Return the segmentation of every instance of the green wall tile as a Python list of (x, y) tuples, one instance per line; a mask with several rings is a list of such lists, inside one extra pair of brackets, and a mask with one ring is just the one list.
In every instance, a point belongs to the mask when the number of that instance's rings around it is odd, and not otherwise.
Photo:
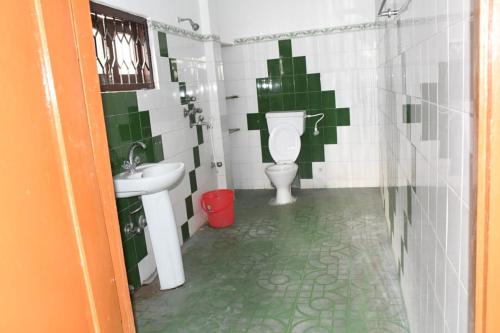
[(197, 137), (198, 145), (200, 145), (204, 143), (203, 128), (202, 126), (198, 126), (196, 127), (197, 133)]
[(320, 75), (319, 73), (315, 73), (313, 74), (309, 74), (307, 75), (308, 91), (321, 91), (321, 86)]
[(141, 134), (143, 138), (150, 137), (152, 136), (151, 129), (150, 118), (149, 111), (143, 111), (139, 113), (141, 125)]
[(301, 75), (297, 76), (294, 76), (294, 88), (296, 93), (301, 92), (307, 92), (307, 76), (305, 75)]
[[(120, 231), (121, 235), (122, 243), (127, 240), (133, 237), (130, 236), (132, 235), (125, 234), (124, 229), (125, 226), (131, 221), (130, 218), (130, 210), (126, 208), (118, 212), (118, 216), (120, 227)], [(127, 204), (128, 206), (128, 201)]]
[[(118, 212), (122, 211), (128, 207), (129, 205), (130, 198), (117, 198), (116, 201), (117, 210)], [(121, 224), (121, 219), (120, 222)]]
[(294, 75), (304, 75), (307, 73), (306, 66), (306, 60), (305, 56), (300, 56), (302, 57), (294, 57), (293, 59)]
[(267, 146), (262, 146), (261, 149), (262, 162), (265, 163), (273, 163), (274, 161), (269, 150), (269, 147)]
[(312, 155), (311, 146), (308, 144), (302, 146), (297, 160), (300, 162), (311, 162), (312, 160)]
[(280, 61), (279, 59), (269, 59), (271, 60), (267, 60), (267, 65), (268, 73), (269, 77), (277, 77), (281, 76)]
[(331, 109), (336, 108), (336, 102), (335, 95), (335, 91), (331, 90), (333, 91), (322, 91), (322, 109)]
[(122, 164), (125, 159), (125, 154), (122, 155), (120, 151), (122, 149), (119, 147), (117, 148), (109, 148), (109, 152), (111, 165), (112, 173), (114, 175), (120, 172)]
[(108, 145), (110, 149), (112, 149), (121, 145), (122, 143), (118, 126), (115, 120), (113, 119), (117, 117), (118, 116), (112, 116), (105, 119), (107, 134)]
[(319, 133), (318, 135), (314, 135), (314, 128), (310, 128), (309, 130), (308, 128), (308, 135), (310, 135), (310, 143), (313, 145), (320, 145), (324, 144), (324, 132), (323, 128), (317, 128), (319, 129)]
[(168, 57), (168, 51), (166, 34), (163, 32), (158, 32), (159, 47), (160, 55), (160, 56), (164, 57)]
[(250, 113), (248, 114), (247, 115), (247, 129), (250, 130), (258, 130), (262, 128), (262, 124), (264, 116), (262, 113)]
[(178, 74), (177, 63), (176, 59), (172, 58), (169, 59), (170, 67), (171, 81), (174, 82), (178, 82)]
[(321, 91), (316, 91), (318, 92), (309, 92), (309, 107), (310, 109), (319, 110), (321, 109)]
[(196, 170), (193, 170), (189, 172), (189, 179), (190, 183), (191, 193), (192, 194), (197, 191), (198, 188), (197, 185)]
[(310, 163), (299, 163), (299, 174), (301, 179), (312, 179), (313, 177), (312, 167), (312, 163), (308, 162)]
[(147, 256), (148, 253), (147, 250), (146, 242), (144, 232), (141, 232), (141, 233), (134, 236), (134, 242), (136, 253), (137, 263)]
[(295, 109), (298, 110), (305, 110), (309, 108), (309, 94), (307, 93), (296, 93), (295, 96)]
[(323, 145), (320, 145), (315, 144), (311, 145), (311, 161), (316, 162), (325, 162), (324, 149)]
[(283, 110), (295, 110), (295, 94), (283, 94)]
[(269, 97), (267, 96), (265, 97), (258, 97), (258, 109), (259, 113), (265, 113), (269, 111), (270, 109)]
[(269, 79), (269, 94), (280, 94), (283, 92), (282, 87), (282, 78), (280, 77), (274, 77)]
[(186, 198), (185, 199), (185, 203), (187, 218), (188, 220), (192, 217), (194, 216), (194, 211), (193, 206), (192, 197), (191, 195)]
[(153, 149), (153, 153), (154, 159), (153, 157), (153, 162), (159, 162), (164, 160), (163, 148), (161, 135), (159, 135), (151, 138)]
[(293, 75), (293, 62), (292, 58), (281, 58), (280, 61), (281, 67), (280, 65), (281, 75)]
[(138, 108), (137, 97), (136, 92), (114, 92), (112, 93), (102, 93), (101, 97), (103, 105), (103, 109), (105, 117), (122, 114), (137, 112)]
[(336, 111), (337, 126), (349, 126), (350, 124), (349, 108), (337, 108)]
[(311, 136), (306, 134), (308, 129), (306, 128), (303, 135), (300, 137), (301, 141), (301, 151), (305, 145), (307, 145), (311, 144), (310, 139), (311, 141)]
[(285, 93), (294, 93), (294, 77), (292, 76), (283, 76), (281, 80), (282, 82), (282, 92)]
[(182, 234), (183, 242), (185, 242), (190, 238), (189, 227), (187, 220), (186, 222), (182, 224), (181, 229)]
[(269, 133), (267, 129), (262, 129), (261, 128), (260, 133), (261, 146), (268, 146), (269, 137)]
[(283, 109), (283, 95), (279, 94), (275, 94), (277, 95), (271, 95), (269, 99), (270, 105), (269, 110), (272, 111), (282, 111)]
[(335, 109), (324, 109), (321, 111), (325, 114), (325, 118), (320, 122), (319, 126), (322, 127), (332, 127), (337, 125), (336, 118), (336, 113)]
[(256, 86), (258, 102), (258, 114), (247, 114), (247, 125), (249, 130), (260, 130), (260, 136), (263, 162), (273, 162), (269, 152), (268, 143), (269, 136), (264, 114), (270, 111), (295, 110), (304, 110), (310, 115), (324, 112), (325, 118), (318, 124), (319, 135), (313, 136), (313, 129), (317, 118), (306, 118), (306, 132), (301, 136), (302, 148), (297, 160), (299, 164), (299, 176), (303, 179), (312, 179), (312, 161), (325, 161), (324, 144), (337, 144), (337, 126), (350, 126), (349, 108), (336, 108), (335, 90), (321, 91), (321, 82), (320, 73), (307, 74), (307, 65), (306, 57), (292, 57), (292, 40), (282, 40), (278, 42), (280, 54), (280, 59), (267, 59), (268, 78), (256, 78)]
[(120, 141), (123, 142), (127, 142), (131, 140), (131, 136), (129, 122), (129, 115), (119, 115), (114, 117), (115, 120), (118, 120), (119, 123), (117, 124), (119, 135)]
[[(158, 162), (164, 160), (161, 135), (152, 137), (149, 111), (138, 111), (136, 92), (121, 92), (119, 93), (102, 93), (103, 106), (107, 133), (111, 166), (113, 175), (123, 171), (122, 164), (128, 157), (128, 149), (133, 141), (142, 141), (147, 145), (147, 149), (137, 149), (136, 154), (141, 158), (142, 162)], [(125, 258), (129, 283), (136, 287), (140, 287), (140, 280), (138, 276), (137, 263), (148, 254), (143, 234), (132, 236), (124, 234), (123, 227), (130, 222), (137, 223), (134, 217), (130, 217), (130, 211), (134, 210), (141, 205), (138, 197), (125, 198), (116, 200)]]
[(326, 127), (322, 129), (323, 133), (323, 140), (325, 144), (337, 144), (337, 128), (335, 127)]
[(279, 51), (280, 58), (288, 58), (292, 57), (292, 49), (291, 40), (287, 39), (289, 40), (280, 40), (278, 41)]
[(140, 116), (139, 112), (131, 114), (130, 113), (129, 120), (129, 128), (131, 136), (131, 140), (136, 141), (141, 139), (142, 137), (141, 127)]
[(270, 90), (270, 79), (266, 78), (257, 78), (256, 81), (257, 95), (260, 96), (266, 96), (269, 94)]
[(138, 260), (136, 254), (134, 238), (131, 238), (123, 242), (123, 247), (125, 262), (126, 267), (129, 269), (137, 265)]
[(134, 288), (138, 288), (141, 286), (141, 282), (139, 272), (137, 265), (127, 271), (128, 284), (134, 287)]
[(197, 146), (195, 147), (193, 147), (193, 154), (194, 164), (195, 168), (196, 168), (200, 167), (201, 163), (200, 162), (200, 158), (199, 147)]

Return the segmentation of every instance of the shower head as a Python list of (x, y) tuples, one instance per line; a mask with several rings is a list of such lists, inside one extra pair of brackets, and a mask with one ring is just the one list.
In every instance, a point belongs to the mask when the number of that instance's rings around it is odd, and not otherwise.
[(191, 25), (192, 29), (195, 31), (199, 30), (200, 27), (199, 24), (195, 23), (192, 19), (188, 18), (184, 18), (178, 17), (178, 23), (185, 22), (183, 21), (188, 21)]

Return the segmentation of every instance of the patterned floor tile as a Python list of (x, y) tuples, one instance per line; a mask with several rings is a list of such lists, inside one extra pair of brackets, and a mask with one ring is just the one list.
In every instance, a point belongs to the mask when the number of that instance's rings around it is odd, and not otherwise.
[(267, 205), (273, 191), (237, 191), (235, 205), (235, 225), (229, 229), (216, 230), (205, 227), (193, 236), (182, 249), (187, 282), (184, 286), (170, 291), (159, 291), (158, 281), (142, 288), (133, 296), (133, 303), (138, 333), (203, 332), (288, 332), (327, 332), (344, 333), (409, 332), (397, 272), (387, 241), (387, 228), (378, 191), (374, 189), (327, 189), (321, 190), (303, 190), (296, 193), (298, 201), (292, 205), (279, 207)]

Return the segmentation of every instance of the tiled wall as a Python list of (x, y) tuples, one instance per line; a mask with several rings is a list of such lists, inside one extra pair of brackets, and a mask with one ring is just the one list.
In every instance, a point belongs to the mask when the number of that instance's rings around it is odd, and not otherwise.
[[(155, 70), (155, 89), (129, 92), (102, 93), (113, 174), (120, 172), (122, 163), (127, 157), (128, 149), (131, 143), (138, 140), (144, 141), (148, 146), (146, 151), (136, 150), (144, 162), (183, 162), (186, 167), (186, 173), (180, 184), (169, 192), (181, 242), (186, 241), (205, 221), (205, 217), (200, 208), (200, 197), (202, 193), (217, 187), (218, 173), (223, 181), (226, 173), (210, 166), (213, 158), (210, 136), (206, 128), (200, 126), (189, 128), (189, 118), (183, 118), (183, 108), (191, 108), (195, 105), (204, 109), (203, 115), (208, 119), (212, 118), (213, 98), (209, 92), (214, 83), (209, 79), (209, 69), (216, 61), (206, 56), (206, 43), (166, 33), (156, 28), (150, 28), (149, 32), (153, 62)], [(130, 216), (130, 212), (141, 206), (139, 198), (117, 199), (117, 205), (122, 233), (129, 283), (136, 287), (153, 273), (155, 268), (147, 227), (144, 233), (131, 237), (123, 234), (123, 226), (130, 221), (136, 223), (140, 212)], [(186, 99), (187, 95), (197, 96), (196, 102), (189, 104)], [(220, 131), (220, 119), (213, 118), (215, 129)], [(220, 149), (220, 160), (224, 161), (224, 153)], [(217, 138), (222, 141), (221, 134)]]
[(213, 1), (217, 18), (217, 24), (222, 41), (232, 43), (235, 38), (272, 34), (278, 34), (286, 32), (301, 30), (320, 29), (331, 26), (348, 25), (358, 23), (373, 22), (375, 14), (375, 4), (373, 0), (364, 1), (342, 0), (316, 0), (312, 1), (296, 0), (256, 0), (248, 1), (219, 0)]
[(378, 95), (381, 149), (381, 178), (383, 198), (395, 256), (400, 268), (401, 282), (412, 332), (468, 332), (469, 291), (470, 201), (471, 124), (470, 65), (470, 0), (432, 1), (411, 1), (408, 11), (379, 31), (378, 46)]
[[(121, 164), (127, 159), (128, 149), (133, 141), (143, 141), (147, 146), (146, 150), (138, 149), (136, 154), (145, 162), (159, 162), (163, 160), (163, 149), (160, 135), (152, 137), (149, 111), (139, 112), (136, 93), (131, 91), (122, 93), (103, 93), (102, 96), (112, 170), (113, 174), (121, 172)], [(140, 216), (144, 214), (140, 200), (137, 198), (117, 199), (117, 206), (119, 217), (121, 233), (129, 283), (135, 287), (140, 285), (138, 262), (145, 258), (148, 252), (144, 233), (136, 234), (126, 234), (124, 230), (125, 226), (130, 223), (138, 224)]]
[(298, 161), (301, 188), (344, 187), (368, 187), (379, 186), (378, 177), (379, 156), (378, 149), (378, 122), (376, 108), (376, 30), (349, 32), (223, 47), (223, 56), (226, 90), (227, 96), (236, 95), (240, 98), (226, 101), (230, 128), (240, 128), (238, 132), (231, 135), (234, 188), (272, 188), (264, 169), (273, 162), (267, 146), (268, 133), (264, 114), (269, 111), (292, 110), (306, 110), (308, 114), (325, 113), (326, 117), (319, 125), (320, 136), (312, 136), (312, 128), (315, 119), (308, 119), (306, 133), (301, 137), (302, 147)]

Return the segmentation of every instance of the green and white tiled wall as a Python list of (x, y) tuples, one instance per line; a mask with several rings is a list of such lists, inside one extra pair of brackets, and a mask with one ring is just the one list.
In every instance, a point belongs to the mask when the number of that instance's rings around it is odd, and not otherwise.
[[(433, 19), (407, 25), (391, 25), (379, 30), (379, 43), (382, 47), (378, 58), (378, 102), (379, 106), (381, 153), (381, 189), (393, 251), (399, 268), (400, 279), (412, 332), (468, 332), (469, 293), (470, 201), (470, 176), (472, 121), (470, 90), (470, 13), (462, 11), (462, 1), (452, 0), (447, 7), (457, 12), (443, 13), (449, 19), (436, 30)], [(435, 14), (430, 7), (418, 8), (418, 17), (433, 18)], [(407, 16), (416, 15), (416, 7), (410, 6)]]
[[(224, 70), (227, 95), (237, 95), (241, 97), (227, 102), (230, 127), (241, 128), (231, 138), (232, 150), (233, 180), (236, 188), (272, 188), (264, 169), (273, 162), (267, 144), (269, 135), (264, 114), (269, 111), (304, 110), (309, 114), (325, 113), (325, 119), (319, 123), (320, 136), (312, 136), (313, 119), (308, 119), (305, 134), (301, 137), (302, 147), (298, 160), (300, 184), (302, 188), (345, 187), (370, 187), (379, 186), (378, 119), (376, 112), (376, 51), (369, 37), (375, 37), (375, 31), (361, 31), (223, 47)], [(346, 52), (345, 45), (352, 45), (353, 49)]]
[[(211, 149), (206, 130), (200, 127), (189, 128), (189, 120), (183, 117), (183, 107), (191, 107), (185, 100), (185, 93), (193, 94), (197, 97), (196, 106), (205, 106), (208, 102), (203, 88), (207, 85), (204, 73), (203, 58), (203, 43), (194, 40), (166, 34), (160, 31), (150, 30), (151, 42), (157, 71), (156, 89), (124, 92), (103, 93), (102, 98), (113, 174), (120, 172), (122, 163), (127, 157), (128, 149), (132, 142), (142, 140), (148, 145), (146, 150), (135, 150), (144, 162), (179, 161), (185, 163), (186, 173), (181, 183), (170, 192), (174, 213), (178, 227), (180, 241), (184, 243), (205, 221), (205, 217), (200, 208), (199, 201), (201, 193), (216, 188), (216, 176), (210, 166), (211, 158)], [(137, 223), (138, 216), (143, 212), (129, 214), (141, 206), (139, 198), (117, 199), (117, 207), (122, 234), (122, 238), (129, 283), (132, 287), (138, 287), (155, 269), (154, 259), (151, 253), (148, 231), (134, 236), (128, 236), (123, 233), (123, 227), (129, 222)], [(175, 62), (176, 68), (169, 66)]]

